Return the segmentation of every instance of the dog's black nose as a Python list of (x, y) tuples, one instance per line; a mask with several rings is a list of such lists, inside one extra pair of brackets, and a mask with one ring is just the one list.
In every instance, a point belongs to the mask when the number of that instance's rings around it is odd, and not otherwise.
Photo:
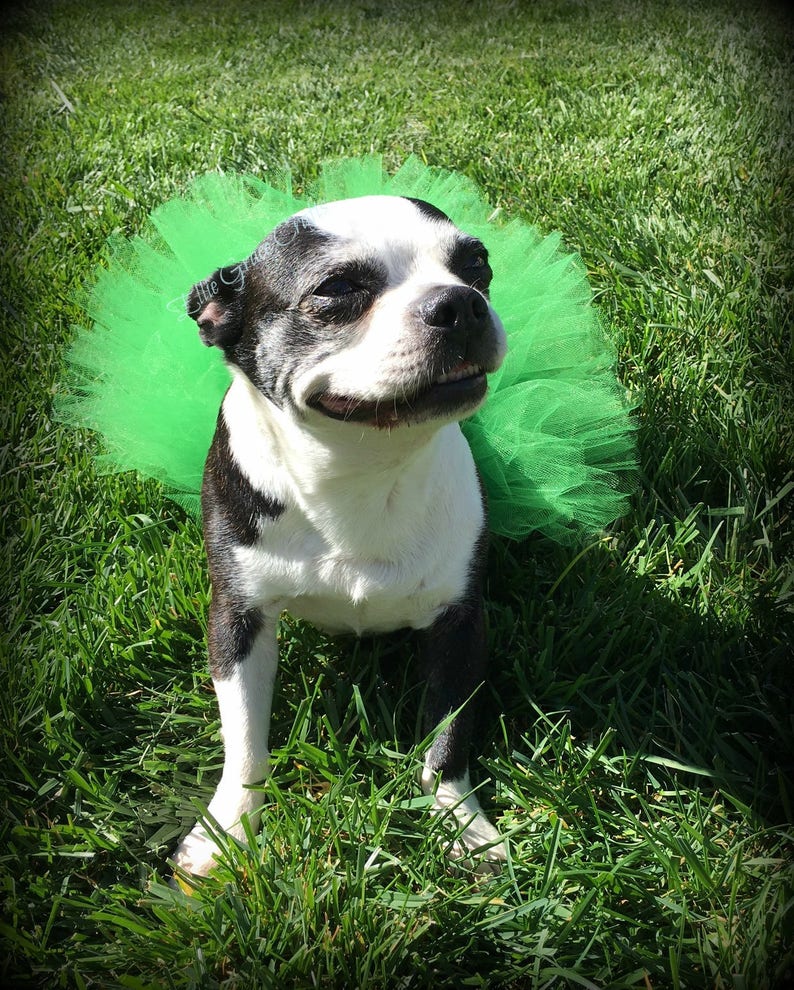
[(487, 324), (489, 317), (488, 303), (479, 292), (467, 286), (443, 286), (431, 289), (419, 305), (419, 315), (425, 324), (446, 331), (454, 331), (464, 335), (482, 328)]

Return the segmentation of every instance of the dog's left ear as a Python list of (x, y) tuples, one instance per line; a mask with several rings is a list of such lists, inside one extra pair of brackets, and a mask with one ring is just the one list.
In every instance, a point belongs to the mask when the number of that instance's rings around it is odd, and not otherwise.
[(218, 346), (224, 349), (238, 343), (243, 331), (243, 301), (242, 296), (243, 274), (241, 265), (231, 265), (217, 270), (211, 275), (193, 287), (188, 297), (186, 306), (188, 315), (196, 321), (199, 327), (199, 335), (203, 343), (208, 346)]

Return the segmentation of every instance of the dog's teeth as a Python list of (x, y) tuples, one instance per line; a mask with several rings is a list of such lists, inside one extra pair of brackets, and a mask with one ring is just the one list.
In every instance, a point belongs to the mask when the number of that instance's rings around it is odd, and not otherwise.
[(465, 364), (454, 369), (449, 372), (442, 375), (436, 380), (438, 384), (444, 384), (460, 380), (464, 378), (473, 377), (480, 374), (482, 369), (478, 366), (469, 364)]

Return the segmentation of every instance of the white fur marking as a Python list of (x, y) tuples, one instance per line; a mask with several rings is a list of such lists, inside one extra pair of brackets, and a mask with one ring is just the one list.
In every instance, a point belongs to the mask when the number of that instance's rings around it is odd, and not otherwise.
[[(224, 765), (221, 780), (208, 807), (209, 817), (223, 830), (239, 840), (245, 836), (240, 819), (247, 814), (254, 828), (258, 826), (261, 795), (255, 788), (245, 786), (262, 783), (266, 776), (269, 762), (268, 731), (277, 661), (277, 646), (274, 623), (268, 622), (259, 633), (249, 656), (238, 663), (228, 678), (215, 680), (214, 684), (219, 705), (224, 746)], [(179, 867), (195, 875), (207, 875), (215, 864), (218, 848), (200, 821), (178, 847), (173, 858)]]
[(456, 823), (457, 836), (451, 851), (453, 858), (478, 860), (485, 865), (485, 871), (496, 867), (507, 859), (507, 843), (485, 815), (476, 796), (472, 791), (468, 773), (457, 779), (441, 779), (437, 771), (426, 765), (422, 771), (421, 782), (424, 793), (433, 795), (435, 813), (442, 815), (453, 815)]

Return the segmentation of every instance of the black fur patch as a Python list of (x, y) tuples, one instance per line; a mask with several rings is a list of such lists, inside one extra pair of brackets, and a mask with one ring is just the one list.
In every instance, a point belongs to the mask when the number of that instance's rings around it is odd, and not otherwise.
[(249, 546), (258, 539), (260, 519), (276, 520), (284, 511), (286, 507), (276, 499), (256, 489), (242, 472), (233, 457), (229, 445), (228, 429), (222, 410), (218, 417), (215, 435), (206, 461), (202, 491), (202, 510), (212, 579), (215, 584), (215, 571), (219, 565), (214, 559), (213, 549), (217, 543), (226, 546), (229, 542)]
[(230, 603), (224, 600), (222, 594), (214, 590), (208, 625), (208, 642), (211, 673), (214, 679), (222, 679), (231, 675), (236, 664), (244, 660), (252, 651), (254, 642), (264, 623), (263, 617), (258, 609), (239, 611)]
[(451, 219), (442, 211), (433, 205), (423, 200), (411, 197), (402, 197), (416, 206), (425, 217), (431, 220), (452, 223)]
[[(290, 381), (310, 352), (314, 362), (323, 358), (323, 348), (318, 346), (330, 327), (350, 325), (362, 317), (386, 284), (386, 271), (380, 259), (364, 255), (351, 257), (347, 249), (340, 255), (340, 239), (318, 228), (308, 218), (296, 215), (275, 228), (247, 260), (220, 270), (194, 288), (188, 300), (188, 312), (199, 322), (202, 339), (209, 344), (216, 343), (223, 349), (226, 360), (240, 368), (259, 391), (281, 408), (291, 404)], [(334, 296), (327, 294), (329, 281), (349, 279), (355, 291)], [(336, 345), (331, 337), (328, 345), (331, 350)]]
[(423, 716), (424, 730), (427, 735), (456, 709), (465, 704), (461, 712), (437, 737), (427, 755), (427, 765), (453, 779), (460, 777), (467, 771), (470, 744), (474, 731), (479, 704), (476, 697), (469, 701), (485, 679), (487, 668), (487, 654), (482, 589), (488, 546), (487, 526), (484, 527), (473, 551), (466, 591), (461, 601), (449, 606), (428, 629), (420, 634), (420, 652), (426, 687)]
[(487, 297), (489, 288), (493, 275), (491, 267), (488, 261), (488, 251), (479, 239), (467, 236), (459, 239), (456, 243), (449, 261), (450, 270), (468, 284)]

